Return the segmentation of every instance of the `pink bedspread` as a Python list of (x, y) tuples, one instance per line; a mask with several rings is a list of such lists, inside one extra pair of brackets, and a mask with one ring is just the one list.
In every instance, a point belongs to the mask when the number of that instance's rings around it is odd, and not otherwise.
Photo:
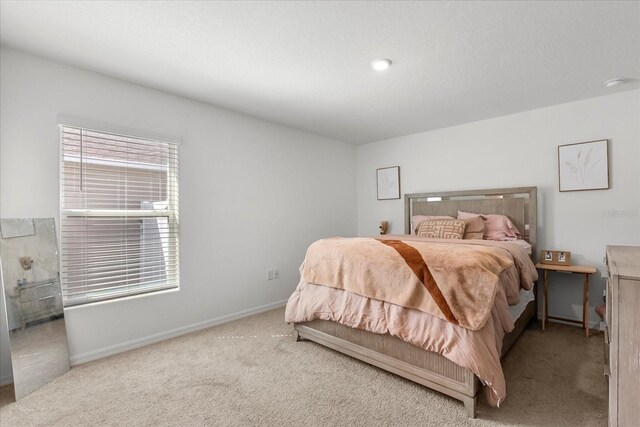
[[(481, 329), (474, 331), (455, 325), (444, 320), (415, 309), (407, 308), (386, 302), (364, 297), (345, 290), (308, 283), (302, 280), (288, 301), (284, 321), (297, 323), (319, 319), (337, 322), (347, 326), (382, 334), (387, 333), (426, 350), (439, 353), (455, 363), (468, 369), (478, 376), (487, 386), (487, 400), (493, 406), (497, 406), (506, 396), (506, 385), (500, 361), (503, 336), (515, 327), (509, 314), (508, 305), (519, 302), (519, 287), (529, 289), (537, 278), (533, 264), (527, 259), (526, 263), (521, 256), (515, 256), (513, 267), (500, 274), (500, 283), (490, 317)], [(506, 247), (508, 251), (525, 251), (521, 248), (511, 249), (506, 242), (499, 245)]]
[[(508, 251), (490, 246), (451, 243), (451, 238), (447, 242), (433, 241), (361, 238), (329, 238), (315, 241), (307, 250), (301, 276), (307, 282), (345, 290), (362, 296), (395, 304), (403, 307), (416, 309), (472, 330), (480, 330), (488, 320), (499, 284), (499, 277), (502, 272), (513, 267), (514, 262)], [(517, 281), (514, 286), (519, 287)]]

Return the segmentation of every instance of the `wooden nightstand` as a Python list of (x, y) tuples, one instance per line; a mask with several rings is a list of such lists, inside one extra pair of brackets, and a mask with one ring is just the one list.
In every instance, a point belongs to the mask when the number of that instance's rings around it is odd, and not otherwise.
[[(542, 330), (545, 330), (547, 319), (555, 319), (575, 323), (582, 323), (587, 339), (589, 336), (589, 327), (588, 323), (589, 313), (589, 278), (590, 274), (596, 273), (596, 268), (591, 266), (570, 265), (568, 266), (537, 263), (536, 268), (543, 270), (543, 283), (542, 312)], [(583, 293), (583, 317), (582, 322), (571, 319), (564, 318), (548, 315), (548, 271), (568, 273), (584, 274)]]

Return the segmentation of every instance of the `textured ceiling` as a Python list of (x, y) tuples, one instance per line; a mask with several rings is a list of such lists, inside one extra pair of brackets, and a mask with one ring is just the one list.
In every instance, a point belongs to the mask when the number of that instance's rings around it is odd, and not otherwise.
[[(606, 94), (640, 87), (640, 2), (167, 2), (79, 2), (1, 1), (0, 38), (5, 45), (109, 75), (351, 143), (369, 142)], [(379, 56), (393, 59), (393, 66), (384, 73), (373, 71), (368, 63)], [(605, 89), (603, 81), (621, 76), (631, 80), (616, 89)]]

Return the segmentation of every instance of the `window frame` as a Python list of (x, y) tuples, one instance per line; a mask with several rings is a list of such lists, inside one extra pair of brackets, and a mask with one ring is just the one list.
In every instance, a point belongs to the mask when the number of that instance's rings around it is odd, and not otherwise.
[[(91, 128), (76, 124), (69, 124), (59, 123), (59, 191), (60, 237), (58, 245), (60, 264), (60, 278), (63, 294), (63, 304), (64, 308), (77, 307), (98, 302), (115, 301), (132, 297), (136, 297), (170, 291), (180, 291), (180, 233), (179, 210), (179, 185), (180, 141), (170, 138), (141, 136), (136, 132), (125, 131), (126, 133), (115, 131)], [(175, 268), (175, 278), (170, 280), (172, 285), (159, 287), (154, 285), (141, 283), (136, 291), (116, 292), (108, 288), (100, 290), (87, 291), (83, 297), (71, 298), (65, 295), (66, 291), (63, 263), (63, 244), (65, 219), (83, 217), (99, 218), (120, 217), (131, 219), (157, 218), (162, 217), (167, 218), (168, 228), (175, 231), (171, 249), (174, 253)], [(175, 161), (168, 162), (166, 181), (167, 190), (167, 209), (64, 209), (65, 162), (64, 141), (65, 128), (97, 133), (107, 136), (129, 138), (173, 146), (175, 151)], [(98, 160), (97, 164), (113, 166), (118, 161)]]

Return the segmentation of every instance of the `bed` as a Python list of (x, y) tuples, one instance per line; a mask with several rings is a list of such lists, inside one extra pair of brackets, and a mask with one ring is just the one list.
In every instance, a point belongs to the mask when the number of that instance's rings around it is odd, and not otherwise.
[[(329, 320), (314, 319), (309, 321), (294, 322), (294, 336), (297, 341), (304, 339), (312, 341), (398, 375), (462, 401), (468, 416), (475, 419), (477, 396), (482, 387), (481, 380), (470, 369), (463, 367), (437, 352), (426, 350), (389, 334), (374, 333)], [(405, 194), (405, 234), (410, 234), (411, 218), (415, 215), (439, 216), (443, 215), (456, 216), (458, 211), (506, 215), (523, 234), (523, 239), (530, 244), (531, 259), (536, 254), (537, 190), (535, 186), (483, 190)], [(511, 307), (512, 316), (517, 316), (512, 331), (503, 335), (500, 356), (504, 356), (536, 313), (535, 292), (531, 291), (529, 301), (521, 300), (517, 307)]]

